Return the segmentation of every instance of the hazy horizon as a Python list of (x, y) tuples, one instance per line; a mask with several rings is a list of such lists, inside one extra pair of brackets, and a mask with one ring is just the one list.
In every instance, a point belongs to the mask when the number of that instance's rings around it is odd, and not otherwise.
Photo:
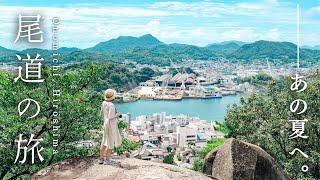
[[(163, 41), (157, 37), (151, 34), (150, 35), (151, 35), (155, 38), (164, 43), (168, 45), (173, 44), (182, 44), (191, 45), (199, 47), (206, 47), (210, 45), (216, 44), (227, 43), (236, 42), (240, 42), (246, 44), (255, 43), (253, 42), (262, 41), (281, 42), (288, 42), (290, 41), (275, 41), (260, 39), (251, 42), (247, 42), (235, 40), (227, 40), (218, 42), (214, 42), (201, 46), (193, 44), (181, 43), (174, 42), (170, 43), (167, 43)], [(73, 46), (61, 46), (58, 48), (77, 48), (82, 50), (93, 47), (100, 43), (106, 42), (112, 40), (117, 39), (120, 37), (133, 37), (138, 38), (144, 36), (144, 35), (149, 35), (150, 34), (146, 34), (139, 36), (133, 36), (125, 35), (117, 36), (119, 37), (108, 39), (110, 40), (102, 41), (98, 42), (92, 46), (82, 48)], [(15, 50), (19, 51), (32, 48), (37, 48), (47, 50), (51, 50), (51, 48), (42, 48), (38, 46), (33, 47), (19, 48), (19, 46), (16, 47), (18, 48), (11, 48), (4, 46), (0, 44), (1, 47), (3, 47), (7, 49)], [(320, 46), (320, 44), (312, 46), (313, 45), (305, 45), (299, 46), (302, 48), (312, 48), (316, 46)], [(291, 42), (289, 43), (292, 43), (296, 45), (296, 43), (295, 42)]]

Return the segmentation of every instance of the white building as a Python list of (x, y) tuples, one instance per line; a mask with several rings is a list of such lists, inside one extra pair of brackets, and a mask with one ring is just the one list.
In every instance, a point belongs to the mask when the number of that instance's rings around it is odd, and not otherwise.
[(191, 143), (195, 144), (195, 143), (197, 139), (197, 131), (193, 128), (191, 128), (187, 126), (181, 126), (177, 127), (177, 145), (181, 148), (187, 147), (189, 143)]

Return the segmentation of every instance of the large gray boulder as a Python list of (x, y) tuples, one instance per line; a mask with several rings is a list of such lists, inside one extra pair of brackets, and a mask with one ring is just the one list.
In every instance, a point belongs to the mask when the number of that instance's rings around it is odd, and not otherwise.
[(81, 158), (77, 158), (69, 159), (53, 165), (41, 170), (32, 176), (31, 179), (40, 180), (172, 180), (212, 180), (211, 178), (201, 173), (197, 172), (187, 169), (172, 165), (161, 163), (154, 162), (128, 158), (120, 158), (115, 160), (116, 163), (112, 165), (101, 165), (97, 163), (97, 157), (83, 157)]
[(259, 147), (255, 145), (247, 143), (234, 139), (229, 139), (225, 144), (213, 150), (207, 155), (205, 159), (203, 172), (213, 178), (220, 180), (230, 180), (234, 179), (239, 180), (289, 180), (290, 178), (287, 173), (283, 170), (269, 154)]

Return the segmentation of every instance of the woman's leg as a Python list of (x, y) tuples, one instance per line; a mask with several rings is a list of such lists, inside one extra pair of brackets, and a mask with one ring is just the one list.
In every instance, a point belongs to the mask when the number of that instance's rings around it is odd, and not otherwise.
[(100, 158), (103, 159), (104, 159), (105, 155), (106, 147), (102, 145), (100, 149)]
[(109, 160), (110, 160), (111, 154), (111, 149), (107, 149), (106, 152), (107, 152), (106, 155), (106, 159)]

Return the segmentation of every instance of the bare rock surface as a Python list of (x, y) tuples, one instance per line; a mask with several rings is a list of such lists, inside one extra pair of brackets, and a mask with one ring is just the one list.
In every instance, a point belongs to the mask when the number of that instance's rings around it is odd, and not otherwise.
[(225, 144), (213, 150), (207, 155), (205, 159), (203, 172), (208, 175), (216, 179), (223, 180), (229, 180), (233, 179), (242, 180), (289, 180), (290, 178), (286, 172), (276, 162), (270, 155), (258, 146), (234, 139), (229, 139)]
[(111, 165), (102, 165), (98, 164), (96, 157), (85, 157), (87, 158), (75, 159), (70, 159), (48, 167), (40, 171), (32, 176), (32, 179), (43, 180), (67, 180), (71, 179), (82, 180), (146, 180), (206, 180), (213, 179), (200, 173), (190, 170), (171, 165), (166, 164), (127, 158), (119, 159), (115, 159), (115, 163)]

